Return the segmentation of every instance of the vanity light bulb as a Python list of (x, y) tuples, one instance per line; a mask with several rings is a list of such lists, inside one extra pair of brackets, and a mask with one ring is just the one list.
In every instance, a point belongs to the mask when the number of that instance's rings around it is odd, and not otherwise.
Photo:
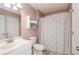
[(17, 3), (17, 7), (19, 8), (23, 8), (22, 7), (20, 3)]
[(15, 6), (14, 5), (12, 9), (14, 10), (17, 10), (17, 7)]
[(5, 3), (4, 6), (7, 7), (11, 8), (11, 5), (9, 3)]
[(13, 2), (12, 4), (12, 2), (9, 4), (13, 5), (17, 4)]

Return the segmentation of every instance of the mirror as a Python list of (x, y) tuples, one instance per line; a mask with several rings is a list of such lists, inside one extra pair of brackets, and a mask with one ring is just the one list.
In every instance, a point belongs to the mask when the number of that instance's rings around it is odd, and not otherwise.
[(0, 39), (4, 38), (5, 37), (11, 37), (9, 36), (15, 37), (19, 36), (19, 18), (17, 17), (6, 15), (0, 15)]

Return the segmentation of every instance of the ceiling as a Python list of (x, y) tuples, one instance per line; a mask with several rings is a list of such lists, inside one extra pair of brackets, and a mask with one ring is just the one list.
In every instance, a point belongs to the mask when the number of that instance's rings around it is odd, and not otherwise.
[(44, 14), (52, 13), (58, 11), (67, 10), (69, 5), (68, 3), (30, 3), (30, 5), (34, 8), (38, 10)]
[[(34, 9), (38, 10), (44, 14), (47, 14), (52, 13), (58, 11), (67, 10), (69, 5), (69, 3), (29, 3)], [(5, 10), (8, 11), (15, 13), (19, 15), (20, 14), (20, 10), (16, 11), (11, 9), (12, 8), (8, 8), (4, 6), (3, 7), (3, 3), (0, 3), (0, 8)]]

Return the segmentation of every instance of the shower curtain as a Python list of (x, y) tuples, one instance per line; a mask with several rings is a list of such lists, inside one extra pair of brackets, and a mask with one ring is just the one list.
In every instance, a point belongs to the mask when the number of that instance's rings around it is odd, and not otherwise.
[(46, 16), (41, 18), (39, 21), (40, 25), (39, 26), (40, 31), (39, 29), (40, 37), (40, 43), (44, 45), (46, 49), (56, 52), (63, 54), (68, 54), (69, 52), (69, 31), (70, 21), (69, 23), (70, 19), (70, 16), (68, 12), (62, 12), (64, 13), (60, 13)]

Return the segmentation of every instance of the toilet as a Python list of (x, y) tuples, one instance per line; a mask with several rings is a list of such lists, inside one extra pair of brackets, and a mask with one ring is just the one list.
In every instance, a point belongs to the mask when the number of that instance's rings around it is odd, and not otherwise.
[(32, 41), (33, 47), (33, 55), (42, 55), (43, 53), (44, 48), (45, 49), (43, 45), (41, 44), (36, 43), (36, 37), (31, 37), (30, 40)]

